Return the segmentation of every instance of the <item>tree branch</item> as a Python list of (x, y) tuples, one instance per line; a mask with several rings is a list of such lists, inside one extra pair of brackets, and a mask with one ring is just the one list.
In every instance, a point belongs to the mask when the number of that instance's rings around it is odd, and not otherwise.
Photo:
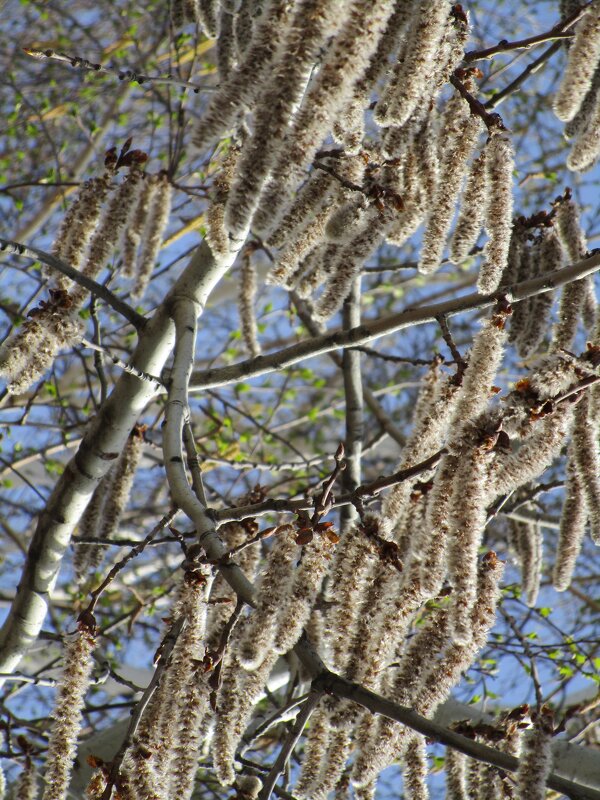
[[(461, 752), (476, 760), (489, 764), (508, 772), (516, 772), (519, 766), (520, 760), (503, 752), (458, 734), (431, 720), (423, 717), (411, 709), (395, 703), (353, 682), (326, 670), (312, 681), (312, 688), (336, 697), (350, 700), (372, 712), (396, 721), (427, 737)], [(547, 782), (547, 786), (565, 794), (573, 800), (600, 800), (600, 791), (561, 777), (555, 773), (551, 773)]]
[(347, 348), (365, 344), (403, 329), (434, 321), (441, 316), (451, 316), (471, 310), (485, 308), (493, 305), (500, 299), (505, 298), (512, 303), (546, 292), (597, 272), (600, 267), (600, 250), (589, 257), (556, 271), (517, 283), (501, 287), (493, 293), (485, 295), (476, 292), (465, 296), (440, 303), (402, 311), (361, 325), (348, 331), (339, 330), (297, 343), (274, 353), (260, 356), (229, 366), (196, 372), (192, 376), (190, 389), (195, 391), (207, 388), (216, 388), (271, 373), (276, 370), (284, 369), (306, 359), (328, 353), (334, 350)]
[[(27, 557), (16, 596), (0, 632), (0, 673), (12, 672), (37, 638), (46, 614), (49, 592), (53, 589), (70, 537), (98, 483), (123, 448), (131, 430), (142, 412), (155, 395), (154, 385), (126, 373), (121, 375), (113, 391), (91, 422), (75, 455), (67, 465), (39, 519), (30, 543)], [(160, 374), (173, 346), (174, 328), (167, 306), (178, 297), (193, 298), (202, 310), (210, 293), (235, 260), (237, 248), (217, 260), (207, 243), (203, 242), (195, 251), (190, 262), (152, 318), (146, 322), (131, 360), (134, 367), (143, 373)]]
[(20, 243), (0, 238), (0, 250), (15, 255), (40, 261), (48, 266), (64, 275), (96, 296), (103, 300), (112, 308), (129, 321), (139, 331), (143, 328), (147, 321), (146, 319), (118, 297), (113, 292), (51, 254), (32, 246), (26, 246)]

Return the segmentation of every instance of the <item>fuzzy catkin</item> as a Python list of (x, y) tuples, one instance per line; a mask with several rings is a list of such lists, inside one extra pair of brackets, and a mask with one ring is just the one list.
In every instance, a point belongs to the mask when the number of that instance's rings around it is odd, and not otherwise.
[(445, 770), (447, 800), (467, 800), (466, 773), (466, 764), (467, 760), (465, 755), (447, 746), (444, 766)]
[(489, 184), (485, 226), (489, 239), (485, 251), (485, 260), (481, 267), (477, 285), (478, 291), (485, 294), (494, 291), (499, 285), (503, 272), (507, 265), (512, 229), (513, 193), (512, 189), (514, 165), (514, 153), (511, 141), (502, 134), (497, 133), (492, 136), (487, 145), (487, 179)]
[(564, 591), (569, 587), (585, 533), (587, 514), (586, 499), (584, 493), (581, 479), (573, 463), (572, 448), (572, 441), (569, 448), (569, 457), (567, 471), (567, 480), (565, 490), (565, 499), (562, 509), (557, 546), (552, 577), (552, 582), (555, 589), (560, 592)]
[(377, 105), (375, 112), (375, 121), (380, 125), (404, 125), (426, 92), (431, 79), (430, 68), (432, 63), (436, 63), (435, 55), (439, 48), (448, 24), (450, 9), (449, 3), (432, 0), (422, 0), (413, 11), (412, 22), (407, 32), (407, 51), (404, 58), (396, 64), (392, 78)]
[(314, 792), (319, 783), (323, 755), (327, 752), (331, 729), (330, 711), (322, 704), (312, 716), (306, 739), (304, 755), (298, 780), (294, 787), (294, 795), (302, 800), (311, 800)]
[(73, 346), (80, 340), (84, 326), (82, 320), (65, 309), (51, 304), (48, 308), (36, 316), (26, 320), (20, 330), (0, 347), (0, 375), (8, 381), (7, 391), (12, 394), (19, 394), (27, 390), (34, 382), (40, 378), (53, 363), (59, 351)]
[[(86, 248), (98, 222), (103, 203), (109, 191), (114, 174), (112, 170), (106, 168), (102, 175), (90, 179), (83, 184), (64, 218), (52, 248), (52, 253), (74, 268), (80, 267)], [(69, 289), (72, 285), (72, 281), (65, 276), (54, 273), (53, 277), (58, 288)]]
[(291, 527), (286, 526), (277, 533), (269, 554), (267, 563), (259, 585), (257, 607), (251, 611), (240, 629), (240, 640), (238, 650), (238, 656), (243, 667), (248, 670), (257, 669), (273, 647), (273, 643), (290, 597), (292, 596), (295, 578), (295, 563), (298, 552), (298, 548), (294, 540)]
[(273, 642), (274, 651), (280, 655), (284, 655), (291, 650), (301, 636), (303, 628), (308, 622), (310, 614), (322, 581), (330, 567), (329, 553), (330, 545), (325, 536), (317, 536), (313, 541), (303, 547), (301, 560), (295, 571), (291, 593), (287, 596), (280, 597), (281, 610), (276, 623), (277, 628)]
[(538, 523), (522, 521), (511, 521), (516, 548), (521, 566), (522, 583), (527, 605), (531, 608), (535, 606), (542, 576), (542, 557), (543, 537), (542, 528)]
[(444, 155), (437, 192), (431, 203), (431, 209), (424, 235), (418, 269), (423, 273), (428, 274), (439, 269), (447, 237), (450, 230), (457, 200), (470, 156), (475, 146), (483, 124), (478, 117), (467, 117), (457, 138), (455, 146)]
[(253, 357), (259, 355), (261, 350), (258, 338), (258, 328), (256, 318), (255, 304), (257, 285), (256, 269), (249, 252), (245, 252), (241, 265), (241, 277), (239, 299), (239, 311), (242, 331), (242, 335), (247, 353)]
[(574, 423), (572, 433), (572, 454), (574, 458), (588, 508), (590, 527), (590, 534), (595, 544), (600, 545), (600, 450), (598, 420), (593, 418), (591, 414), (591, 401), (589, 392), (585, 392), (583, 397), (579, 401), (574, 413)]
[(523, 735), (523, 746), (518, 769), (516, 775), (518, 797), (529, 800), (546, 800), (546, 783), (552, 768), (553, 757), (552, 752), (552, 736), (553, 732), (552, 715), (546, 707), (542, 707), (541, 711), (535, 716), (532, 731)]
[(62, 800), (66, 798), (81, 725), (83, 704), (89, 686), (93, 664), (92, 654), (96, 644), (95, 634), (81, 623), (78, 634), (66, 644), (64, 652), (64, 667), (58, 686), (55, 704), (52, 714), (53, 720), (46, 762), (45, 777), (46, 784), (44, 789), (43, 800)]
[[(38, 784), (37, 775), (34, 762), (29, 755), (25, 758), (25, 763), (20, 773), (13, 791), (15, 792), (10, 796), (16, 800), (37, 800), (38, 796)], [(4, 800), (4, 791), (1, 796)]]
[[(130, 221), (135, 213), (140, 195), (144, 187), (144, 179), (143, 174), (138, 168), (132, 168), (127, 176), (114, 192), (107, 205), (98, 226), (91, 237), (88, 251), (82, 271), (85, 276), (95, 278), (106, 265), (112, 251), (120, 242)], [(79, 305), (84, 299), (88, 290), (78, 284), (71, 291), (71, 297), (74, 305)]]
[(474, 160), (469, 171), (456, 226), (450, 242), (450, 260), (455, 263), (459, 263), (467, 257), (476, 244), (483, 226), (488, 195), (488, 174), (486, 164), (486, 149)]
[(600, 1), (592, 0), (590, 6), (575, 28), (575, 37), (569, 49), (567, 64), (563, 74), (561, 84), (554, 99), (553, 106), (556, 116), (563, 121), (567, 122), (573, 119), (591, 86), (594, 74), (600, 58)]
[(292, 19), (282, 46), (285, 57), (274, 65), (272, 74), (257, 102), (252, 136), (244, 143), (227, 202), (225, 213), (226, 228), (233, 236), (237, 236), (245, 230), (251, 219), (265, 181), (278, 158), (295, 109), (301, 99), (312, 71), (312, 66), (319, 49), (335, 29), (335, 21), (339, 14), (339, 9), (332, 0), (303, 0)]
[(241, 109), (253, 107), (256, 96), (260, 90), (265, 73), (277, 50), (282, 34), (286, 29), (291, 13), (291, 8), (287, 0), (272, 0), (263, 14), (259, 19), (252, 33), (252, 40), (247, 46), (244, 57), (214, 94), (194, 133), (193, 142), (196, 148), (203, 151), (217, 138), (232, 126)]
[[(519, 335), (515, 337), (517, 348), (520, 356), (525, 357), (535, 352), (547, 332), (550, 313), (554, 300), (554, 292), (550, 291), (532, 297), (525, 301), (527, 318), (523, 322), (522, 329)], [(534, 244), (533, 262), (540, 266), (534, 273), (538, 274), (550, 273), (561, 268), (564, 263), (564, 254), (561, 241), (554, 229), (546, 229), (542, 234), (541, 240)], [(517, 310), (522, 304), (517, 304)]]
[(125, 277), (134, 277), (137, 271), (137, 258), (138, 250), (144, 234), (148, 217), (156, 191), (156, 180), (144, 176), (136, 207), (132, 215), (131, 224), (127, 226), (123, 241), (122, 270)]
[(581, 172), (590, 169), (596, 162), (600, 154), (600, 100), (596, 96), (596, 102), (589, 115), (587, 126), (581, 132), (574, 141), (570, 152), (567, 157), (566, 165), (569, 170)]
[(403, 775), (404, 797), (408, 800), (429, 800), (429, 793), (426, 780), (428, 771), (427, 764), (427, 754), (424, 737), (420, 736), (414, 736), (409, 743), (406, 749)]
[(273, 216), (277, 219), (288, 202), (290, 191), (314, 156), (331, 126), (333, 119), (349, 98), (355, 81), (365, 70), (392, 13), (395, 4), (390, 0), (382, 0), (375, 6), (368, 0), (356, 0), (344, 7), (344, 20), (339, 32), (324, 57), (321, 68), (309, 87), (287, 135), (277, 163), (274, 168), (272, 180), (263, 193), (260, 206), (254, 219), (254, 225), (259, 232), (271, 228)]
[(155, 178), (155, 190), (144, 233), (142, 246), (138, 258), (137, 273), (132, 293), (134, 298), (142, 297), (148, 284), (163, 241), (163, 237), (169, 220), (171, 208), (172, 188), (167, 176), (164, 172)]

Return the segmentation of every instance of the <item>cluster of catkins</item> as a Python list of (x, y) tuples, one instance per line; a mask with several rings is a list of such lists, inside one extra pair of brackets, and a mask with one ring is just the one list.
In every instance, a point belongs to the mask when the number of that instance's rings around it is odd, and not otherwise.
[[(554, 99), (553, 106), (556, 116), (566, 123), (565, 137), (573, 142), (567, 161), (568, 168), (574, 171), (583, 171), (592, 167), (600, 154), (600, 1), (592, 0), (574, 28), (574, 36), (569, 46), (567, 61), (559, 88)], [(561, 11), (565, 17), (578, 11), (582, 4), (575, 0), (561, 0)]]
[[(431, 366), (422, 383), (410, 435), (402, 453), (399, 469), (418, 463), (444, 448), (438, 465), (414, 482), (401, 482), (387, 493), (379, 512), (367, 514), (339, 539), (318, 534), (301, 545), (294, 525), (278, 525), (261, 553), (256, 520), (228, 523), (219, 532), (246, 575), (256, 583), (256, 603), (234, 622), (235, 593), (211, 567), (188, 559), (168, 617), (162, 653), (175, 626), (179, 633), (165, 661), (165, 670), (124, 757), (118, 788), (123, 798), (190, 798), (203, 743), (210, 751), (216, 776), (225, 785), (236, 785), (240, 797), (258, 797), (261, 781), (243, 771), (239, 759), (265, 729), (253, 716), (278, 659), (291, 651), (304, 630), (329, 668), (425, 716), (432, 715), (477, 656), (494, 622), (504, 565), (492, 551), (480, 557), (484, 534), (494, 502), (535, 480), (554, 461), (572, 431), (568, 454), (570, 481), (585, 499), (580, 516), (566, 514), (559, 539), (554, 582), (559, 590), (567, 587), (587, 517), (597, 540), (598, 457), (597, 424), (590, 415), (599, 398), (581, 387), (598, 372), (598, 350), (592, 345), (580, 356), (563, 352), (550, 352), (500, 401), (493, 385), (507, 341), (511, 309), (505, 301), (499, 303), (476, 336), (466, 366), (448, 378), (438, 361)], [(379, 773), (400, 757), (408, 796), (426, 798), (427, 761), (424, 741), (408, 728), (347, 702), (323, 699), (315, 710), (305, 737), (301, 770), (292, 793), (300, 798), (346, 797), (351, 785), (357, 797), (373, 797)], [(67, 786), (81, 718), (76, 705), (83, 703), (95, 640), (92, 631), (82, 622), (79, 637), (67, 646), (64, 678), (58, 698), (71, 698), (68, 727), (58, 712), (50, 749), (55, 785)], [(550, 767), (551, 729), (542, 716), (534, 732), (523, 737), (523, 758), (517, 779), (523, 787), (538, 787), (540, 799)], [(541, 537), (522, 529), (515, 534), (516, 547), (525, 571), (527, 600), (534, 602), (541, 559)], [(448, 753), (448, 785), (488, 780), (456, 754)], [(115, 472), (127, 483), (139, 444), (136, 432)], [(108, 767), (99, 763), (88, 790), (88, 798), (101, 797)], [(504, 798), (504, 783), (495, 773), (489, 778), (494, 800)], [(511, 753), (520, 743), (511, 739)]]
[[(194, 144), (203, 151), (237, 125), (239, 144), (230, 148), (214, 190), (214, 208), (208, 213), (208, 240), (217, 255), (231, 241), (243, 239), (250, 227), (276, 254), (268, 281), (294, 289), (303, 297), (315, 296), (315, 317), (327, 319), (340, 307), (363, 263), (385, 240), (400, 246), (425, 223), (421, 269), (427, 273), (439, 267), (466, 172), (465, 206), (452, 246), (454, 259), (463, 259), (474, 245), (483, 227), (488, 233), (487, 257), (480, 281), (481, 291), (494, 290), (505, 267), (512, 220), (512, 147), (502, 126), (495, 118), (480, 156), (469, 162), (485, 125), (458, 93), (440, 108), (438, 96), (461, 62), (470, 29), (461, 5), (429, 0), (408, 4), (388, 1), (374, 5), (363, 0), (340, 4), (335, 0), (305, 0), (295, 3), (273, 0), (251, 19), (245, 49), (236, 45), (235, 56), (195, 129)], [(462, 76), (469, 91), (477, 93), (472, 70)], [(233, 31), (247, 6), (243, 2), (233, 14)], [(365, 123), (379, 131), (379, 138), (369, 133), (369, 144), (364, 140)], [(331, 133), (336, 146), (320, 150)], [(222, 4), (222, 15), (231, 13), (228, 5)]]
[[(124, 767), (132, 797), (158, 797), (166, 775), (177, 781), (178, 796), (185, 797), (182, 761), (165, 769), (165, 759), (178, 759), (183, 747), (189, 755), (188, 776), (203, 740), (209, 742), (215, 772), (224, 785), (235, 784), (240, 775), (236, 761), (251, 745), (257, 724), (251, 719), (278, 658), (290, 652), (304, 629), (329, 667), (355, 681), (427, 716), (433, 714), (483, 647), (494, 620), (504, 566), (492, 552), (479, 556), (491, 508), (498, 499), (535, 480), (557, 457), (572, 430), (570, 462), (584, 492), (597, 491), (598, 471), (582, 460), (585, 450), (582, 438), (591, 427), (590, 408), (594, 396), (574, 388), (597, 370), (596, 352), (592, 347), (580, 357), (552, 351), (502, 401), (494, 401), (494, 381), (508, 338), (510, 307), (500, 302), (475, 338), (466, 369), (449, 379), (437, 362), (425, 376), (399, 469), (418, 463), (444, 447), (439, 464), (417, 482), (400, 483), (386, 495), (380, 512), (367, 515), (334, 546), (331, 539), (317, 534), (310, 543), (300, 546), (293, 525), (281, 525), (273, 534), (258, 576), (259, 556), (256, 543), (240, 551), (239, 561), (246, 574), (257, 582), (257, 606), (245, 613), (223, 641), (233, 605), (221, 602), (233, 594), (222, 579), (186, 573), (180, 592), (195, 596), (189, 608), (178, 598), (170, 616), (202, 614), (202, 635), (186, 628), (167, 671), (165, 697), (176, 697), (171, 682), (186, 687), (185, 713), (191, 718), (185, 734), (173, 719), (184, 712), (161, 700), (161, 690), (153, 699)], [(300, 774), (293, 790), (295, 797), (325, 799), (331, 791), (353, 785), (358, 797), (372, 797), (380, 770), (400, 758), (404, 761), (406, 786), (418, 786), (422, 798), (426, 768), (423, 740), (402, 725), (360, 710), (349, 702), (323, 701), (316, 709), (307, 732)], [(534, 602), (542, 545), (538, 530), (533, 543), (522, 530), (517, 548), (525, 570), (527, 599)], [(533, 744), (540, 738), (547, 751), (551, 736), (523, 738), (524, 760), (519, 776), (525, 786), (535, 780), (542, 788), (550, 767), (549, 756), (540, 763)], [(566, 528), (559, 541), (554, 580), (558, 589), (567, 587), (579, 543)], [(220, 533), (232, 548), (255, 534), (255, 523), (225, 525)], [(186, 663), (187, 635), (201, 636), (194, 658)], [(503, 781), (494, 778), (495, 798), (503, 798)], [(219, 598), (206, 617), (206, 602)], [(449, 779), (459, 780), (457, 765)], [(210, 679), (218, 664), (219, 680)]]
[[(134, 279), (132, 295), (139, 298), (146, 288), (156, 261), (170, 213), (171, 186), (165, 174), (149, 175), (132, 161), (129, 171), (121, 183), (115, 186), (119, 162), (111, 149), (107, 154), (103, 173), (86, 181), (79, 189), (63, 220), (52, 248), (53, 255), (93, 280), (107, 264), (114, 248), (121, 250), (123, 275)], [(0, 375), (8, 381), (8, 390), (13, 393), (23, 392), (44, 373), (53, 362), (58, 352), (77, 343), (81, 337), (83, 328), (79, 312), (89, 290), (63, 276), (53, 272), (50, 276), (49, 299), (32, 311), (20, 330), (3, 344), (0, 350)], [(129, 155), (140, 152), (131, 150)]]

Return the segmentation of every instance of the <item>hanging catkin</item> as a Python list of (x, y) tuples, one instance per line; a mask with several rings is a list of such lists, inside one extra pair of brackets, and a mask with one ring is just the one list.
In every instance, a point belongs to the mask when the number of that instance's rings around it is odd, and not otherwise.
[(486, 146), (487, 154), (487, 163), (488, 199), (485, 226), (489, 239), (485, 249), (485, 260), (481, 267), (477, 285), (478, 289), (481, 293), (490, 293), (498, 287), (503, 272), (507, 265), (512, 229), (513, 195), (512, 189), (514, 165), (514, 152), (510, 140), (500, 132), (496, 132), (491, 138)]
[(155, 190), (144, 232), (143, 241), (138, 258), (137, 272), (132, 293), (134, 298), (141, 298), (149, 282), (163, 241), (163, 236), (169, 220), (171, 207), (172, 188), (166, 173), (160, 173), (155, 179)]
[(486, 149), (473, 161), (468, 176), (455, 229), (450, 244), (450, 260), (458, 264), (467, 257), (476, 244), (483, 226), (488, 195), (488, 172), (486, 166)]
[(292, 19), (282, 46), (285, 56), (274, 65), (271, 77), (258, 97), (252, 135), (244, 144), (227, 201), (225, 215), (226, 228), (234, 236), (239, 235), (249, 224), (265, 181), (278, 158), (295, 109), (301, 99), (311, 72), (316, 55), (329, 35), (334, 32), (339, 10), (331, 0), (304, 0), (297, 8), (296, 13)]
[(258, 21), (243, 59), (213, 95), (208, 107), (203, 114), (193, 137), (193, 143), (199, 150), (205, 150), (216, 139), (231, 127), (243, 108), (251, 108), (261, 87), (264, 74), (276, 51), (289, 21), (291, 8), (287, 0), (272, 0)]
[(575, 37), (569, 49), (567, 63), (559, 89), (554, 99), (553, 108), (558, 118), (566, 122), (571, 121), (579, 109), (591, 85), (600, 57), (600, 0), (593, 0), (582, 18), (575, 27)]
[(404, 58), (396, 63), (391, 80), (377, 104), (375, 115), (376, 122), (381, 125), (404, 125), (422, 98), (431, 79), (430, 69), (431, 64), (436, 62), (435, 56), (439, 49), (449, 21), (450, 4), (436, 0), (422, 0), (413, 7), (411, 24), (407, 32), (407, 49)]
[(85, 696), (88, 690), (93, 664), (92, 654), (96, 644), (93, 617), (89, 625), (85, 622), (78, 623), (78, 633), (66, 643), (64, 654), (64, 667), (57, 689), (57, 694), (54, 709), (52, 713), (53, 720), (46, 761), (43, 800), (65, 800), (67, 793), (80, 730)]
[(523, 743), (519, 766), (516, 775), (518, 797), (529, 800), (545, 800), (547, 795), (546, 788), (547, 780), (551, 771), (553, 762), (552, 749), (553, 724), (552, 713), (548, 707), (544, 706), (534, 715), (533, 724), (533, 730), (523, 733)]
[(344, 22), (324, 57), (320, 70), (311, 83), (295, 116), (276, 165), (273, 170), (271, 183), (265, 188), (254, 221), (254, 227), (260, 234), (273, 228), (273, 220), (279, 219), (289, 200), (289, 195), (330, 130), (334, 118), (350, 97), (355, 81), (365, 70), (392, 13), (395, 4), (390, 0), (383, 0), (375, 6), (367, 0), (356, 0), (344, 6), (345, 15)]
[(578, 556), (580, 552), (585, 531), (587, 512), (586, 498), (583, 491), (582, 482), (574, 463), (573, 446), (571, 441), (568, 454), (567, 479), (565, 489), (565, 500), (563, 504), (552, 578), (554, 588), (560, 592), (564, 591), (569, 587)]

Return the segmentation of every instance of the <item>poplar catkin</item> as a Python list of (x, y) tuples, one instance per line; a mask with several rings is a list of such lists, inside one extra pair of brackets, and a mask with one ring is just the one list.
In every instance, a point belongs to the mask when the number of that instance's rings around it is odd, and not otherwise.
[(241, 268), (241, 279), (239, 297), (239, 311), (243, 338), (246, 350), (250, 356), (254, 357), (260, 354), (261, 350), (258, 338), (258, 326), (257, 326), (255, 305), (257, 286), (256, 268), (252, 260), (250, 252), (246, 251), (242, 259)]
[(66, 643), (64, 654), (64, 666), (62, 675), (59, 681), (54, 709), (52, 713), (53, 720), (46, 761), (45, 778), (46, 783), (43, 794), (43, 800), (65, 800), (69, 785), (81, 724), (84, 699), (89, 687), (93, 663), (92, 654), (96, 644), (95, 632), (91, 628), (80, 622), (78, 634)]
[(233, 125), (242, 108), (253, 108), (256, 96), (260, 90), (265, 71), (273, 58), (289, 21), (291, 8), (287, 0), (272, 0), (258, 22), (245, 52), (245, 56), (213, 95), (207, 109), (203, 114), (193, 137), (193, 144), (200, 150), (204, 150)]
[(524, 734), (522, 751), (516, 776), (517, 780), (517, 790), (519, 798), (527, 798), (527, 800), (546, 800), (546, 783), (552, 768), (553, 757), (552, 752), (552, 737), (553, 733), (552, 714), (550, 710), (544, 706), (534, 717), (533, 730)]
[(562, 509), (557, 546), (552, 577), (553, 587), (560, 592), (564, 591), (569, 587), (578, 556), (580, 552), (584, 535), (587, 516), (587, 505), (581, 479), (573, 463), (574, 458), (572, 454), (573, 442), (570, 443), (565, 492), (565, 499)]
[(429, 70), (431, 64), (436, 62), (435, 56), (439, 49), (449, 20), (450, 4), (436, 0), (422, 0), (413, 11), (412, 23), (407, 33), (407, 51), (404, 58), (396, 64), (392, 78), (377, 105), (375, 112), (375, 121), (381, 125), (396, 125), (401, 126), (406, 122), (425, 93), (431, 77)]
[(575, 37), (569, 49), (567, 64), (564, 71), (560, 87), (554, 99), (553, 108), (558, 118), (566, 122), (573, 119), (591, 86), (594, 74), (600, 58), (600, 1), (593, 0), (582, 18), (575, 27)]
[(249, 225), (265, 181), (278, 158), (295, 109), (302, 98), (317, 52), (329, 35), (334, 32), (339, 10), (331, 0), (305, 0), (297, 7), (281, 49), (286, 56), (274, 64), (272, 74), (258, 98), (252, 134), (242, 148), (226, 206), (225, 217), (226, 228), (233, 236), (237, 236)]
[(163, 241), (163, 237), (170, 217), (172, 193), (172, 188), (166, 173), (161, 173), (155, 179), (155, 189), (144, 232), (143, 243), (139, 254), (136, 278), (132, 293), (135, 298), (142, 297), (150, 280)]
[(350, 97), (356, 80), (365, 70), (392, 13), (395, 5), (391, 0), (382, 0), (375, 6), (367, 0), (356, 0), (345, 5), (343, 23), (324, 57), (320, 70), (311, 83), (295, 116), (272, 174), (272, 180), (263, 193), (260, 204), (254, 219), (254, 226), (259, 232), (271, 230), (274, 218), (278, 220), (288, 202), (291, 191), (326, 136), (336, 115)]
[(488, 198), (488, 174), (486, 164), (486, 149), (474, 160), (469, 172), (455, 229), (450, 244), (450, 260), (458, 264), (467, 257), (476, 244), (484, 223), (486, 205)]
[(485, 226), (489, 239), (485, 249), (485, 260), (481, 267), (477, 285), (478, 289), (481, 293), (489, 293), (497, 288), (507, 264), (512, 231), (513, 195), (512, 189), (514, 165), (514, 154), (512, 144), (509, 139), (500, 133), (494, 133), (487, 145), (487, 165), (489, 189), (489, 198), (486, 209), (486, 219)]

